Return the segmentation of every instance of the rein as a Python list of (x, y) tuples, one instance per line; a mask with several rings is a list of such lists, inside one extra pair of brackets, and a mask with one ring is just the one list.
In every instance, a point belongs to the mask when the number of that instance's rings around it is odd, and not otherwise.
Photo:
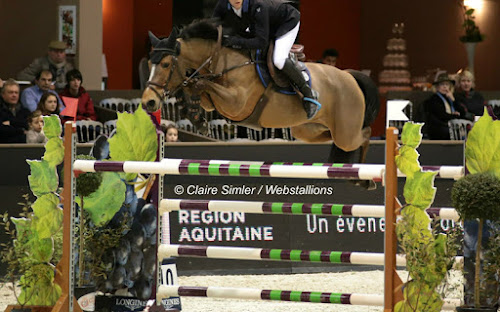
[[(178, 59), (176, 55), (172, 55), (173, 59), (172, 67), (166, 82), (161, 84), (148, 80), (146, 84), (158, 97), (163, 103), (170, 94), (174, 94), (184, 87), (186, 87), (191, 83), (195, 82), (200, 79), (203, 79), (211, 81), (219, 78), (231, 71), (250, 65), (254, 65), (260, 62), (251, 59), (241, 64), (235, 65), (225, 69), (218, 73), (213, 73), (217, 66), (220, 52), (222, 48), (222, 26), (218, 26), (218, 36), (216, 48), (212, 54), (188, 77), (186, 78), (170, 92), (167, 87), (176, 69), (181, 77), (183, 76), (178, 65)], [(151, 87), (153, 86), (163, 89), (163, 95), (159, 93), (156, 89)], [(206, 68), (209, 74), (200, 74), (201, 71)], [(207, 69), (206, 67), (208, 63), (209, 67)]]

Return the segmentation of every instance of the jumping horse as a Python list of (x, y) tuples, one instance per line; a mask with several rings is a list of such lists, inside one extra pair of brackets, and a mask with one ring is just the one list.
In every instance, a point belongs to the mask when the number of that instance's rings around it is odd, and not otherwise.
[[(190, 95), (199, 97), (199, 104), (207, 111), (217, 110), (222, 115), (233, 121), (245, 121), (250, 115), (258, 126), (269, 128), (280, 128), (291, 127), (292, 134), (295, 138), (308, 142), (323, 142), (333, 140), (336, 147), (332, 162), (352, 162), (350, 152), (360, 150), (358, 161), (364, 161), (371, 133), (370, 125), (375, 119), (379, 109), (378, 89), (373, 81), (367, 76), (355, 71), (345, 71), (328, 65), (316, 63), (305, 63), (311, 75), (312, 86), (319, 94), (319, 101), (323, 106), (313, 119), (308, 120), (298, 95), (281, 94), (271, 83), (267, 88), (261, 83), (250, 51), (232, 49), (221, 45), (221, 28), (209, 20), (199, 20), (185, 27), (179, 36), (175, 27), (168, 38), (160, 40), (150, 33), (153, 49), (151, 56), (152, 66), (150, 79), (142, 97), (142, 104), (151, 112), (158, 110), (166, 99), (181, 90)], [(259, 110), (259, 114), (255, 114), (255, 110)], [(262, 101), (266, 102), (264, 107)]]

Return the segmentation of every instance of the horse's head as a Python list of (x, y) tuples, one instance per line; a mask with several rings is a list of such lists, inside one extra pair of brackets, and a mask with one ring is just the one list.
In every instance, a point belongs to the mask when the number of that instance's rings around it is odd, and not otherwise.
[(180, 52), (180, 45), (177, 39), (178, 35), (178, 31), (175, 27), (168, 38), (163, 39), (159, 39), (149, 31), (149, 35), (153, 49), (150, 55), (150, 60), (152, 65), (151, 72), (146, 88), (143, 93), (142, 98), (142, 102), (148, 112), (153, 112), (161, 108), (161, 104), (165, 101), (167, 97), (173, 96), (180, 88), (185, 75), (185, 71), (178, 59)]

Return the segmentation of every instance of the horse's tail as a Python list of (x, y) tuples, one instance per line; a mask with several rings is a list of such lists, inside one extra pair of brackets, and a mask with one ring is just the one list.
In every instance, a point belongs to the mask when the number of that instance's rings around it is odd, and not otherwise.
[(365, 99), (365, 114), (364, 118), (363, 127), (364, 128), (371, 125), (375, 120), (379, 112), (380, 108), (380, 102), (378, 88), (373, 80), (368, 76), (359, 71), (353, 70), (347, 70), (355, 79), (362, 91)]

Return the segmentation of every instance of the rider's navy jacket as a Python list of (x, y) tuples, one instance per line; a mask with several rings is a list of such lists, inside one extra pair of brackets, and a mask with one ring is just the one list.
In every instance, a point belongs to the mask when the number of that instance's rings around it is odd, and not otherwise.
[(238, 17), (234, 12), (228, 0), (219, 0), (214, 10), (213, 17), (217, 17), (221, 19), (225, 27), (231, 27), (236, 36), (230, 37), (227, 44), (229, 45), (247, 49), (264, 49), (268, 46), (269, 41), (277, 38), (285, 34), (296, 26), (300, 19), (300, 12), (287, 2), (279, 0), (243, 0), (242, 13), (242, 18)]

